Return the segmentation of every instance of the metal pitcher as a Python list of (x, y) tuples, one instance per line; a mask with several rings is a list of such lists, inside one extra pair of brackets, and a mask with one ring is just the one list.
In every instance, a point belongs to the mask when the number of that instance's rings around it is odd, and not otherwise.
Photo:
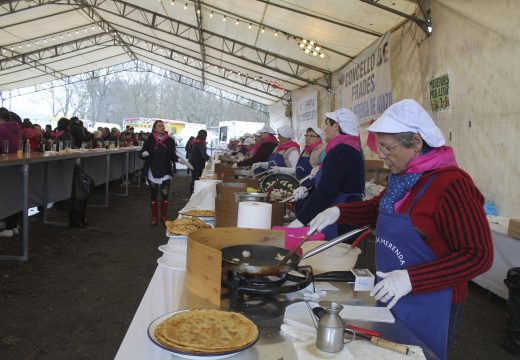
[(318, 324), (316, 344), (317, 348), (326, 352), (334, 353), (342, 351), (344, 347), (344, 342), (345, 326), (339, 314), (343, 307), (341, 304), (329, 301), (323, 301), (319, 303), (328, 313), (320, 319)]

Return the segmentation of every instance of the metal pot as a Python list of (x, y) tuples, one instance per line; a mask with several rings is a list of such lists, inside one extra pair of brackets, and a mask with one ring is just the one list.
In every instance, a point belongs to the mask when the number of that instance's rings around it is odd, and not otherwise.
[(266, 193), (245, 192), (235, 192), (235, 202), (253, 201), (260, 202), (267, 202), (268, 198)]

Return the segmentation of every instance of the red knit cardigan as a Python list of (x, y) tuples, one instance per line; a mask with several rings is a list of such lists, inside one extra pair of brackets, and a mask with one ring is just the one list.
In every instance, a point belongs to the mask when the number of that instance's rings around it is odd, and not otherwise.
[[(437, 256), (437, 260), (408, 268), (413, 294), (419, 294), (449, 288), (453, 288), (452, 303), (462, 303), (468, 296), (467, 281), (490, 269), (493, 259), (493, 249), (490, 229), (483, 208), (484, 198), (467, 173), (455, 167), (446, 167), (425, 173), (413, 188), (398, 212), (405, 213), (409, 208), (418, 192), (433, 175), (437, 175), (423, 196), (413, 207), (410, 212), (411, 221), (431, 249)], [(384, 193), (383, 191), (379, 196), (368, 201), (338, 205), (341, 211), (339, 224), (367, 225), (375, 226), (378, 215), (379, 202)]]

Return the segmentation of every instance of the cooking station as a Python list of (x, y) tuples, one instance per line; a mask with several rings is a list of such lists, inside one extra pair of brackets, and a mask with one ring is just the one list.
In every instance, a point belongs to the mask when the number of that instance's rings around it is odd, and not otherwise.
[[(115, 358), (117, 360), (177, 359), (177, 357), (153, 344), (148, 337), (148, 327), (153, 320), (165, 314), (186, 309), (209, 308), (231, 309), (245, 314), (258, 326), (260, 337), (257, 343), (250, 348), (233, 356), (232, 359), (251, 360), (256, 359), (295, 360), (299, 358), (294, 346), (294, 339), (279, 330), (284, 318), (285, 309), (292, 304), (303, 301), (306, 293), (310, 294), (320, 282), (314, 280), (311, 267), (298, 268), (299, 276), (292, 273), (279, 283), (270, 281), (266, 283), (246, 280), (241, 276), (228, 278), (222, 285), (219, 294), (220, 306), (213, 302), (188, 290), (189, 276), (187, 271), (174, 271), (158, 266), (146, 291)], [(394, 323), (355, 321), (349, 320), (349, 324), (380, 332), (382, 337), (402, 344), (420, 345), (427, 359), (437, 359), (435, 355), (403, 324), (398, 320)], [(326, 291), (326, 295), (321, 295), (319, 300), (329, 300), (348, 305), (374, 305), (373, 298), (366, 292), (353, 292), (353, 284), (345, 282), (333, 282), (338, 291)], [(188, 259), (188, 269), (191, 264)], [(298, 290), (310, 286), (304, 290)]]

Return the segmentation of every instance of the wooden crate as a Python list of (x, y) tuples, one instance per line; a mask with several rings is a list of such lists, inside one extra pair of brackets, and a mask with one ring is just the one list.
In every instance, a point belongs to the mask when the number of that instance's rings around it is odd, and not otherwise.
[(520, 219), (510, 219), (509, 221), (508, 232), (508, 236), (518, 239), (520, 239)]

